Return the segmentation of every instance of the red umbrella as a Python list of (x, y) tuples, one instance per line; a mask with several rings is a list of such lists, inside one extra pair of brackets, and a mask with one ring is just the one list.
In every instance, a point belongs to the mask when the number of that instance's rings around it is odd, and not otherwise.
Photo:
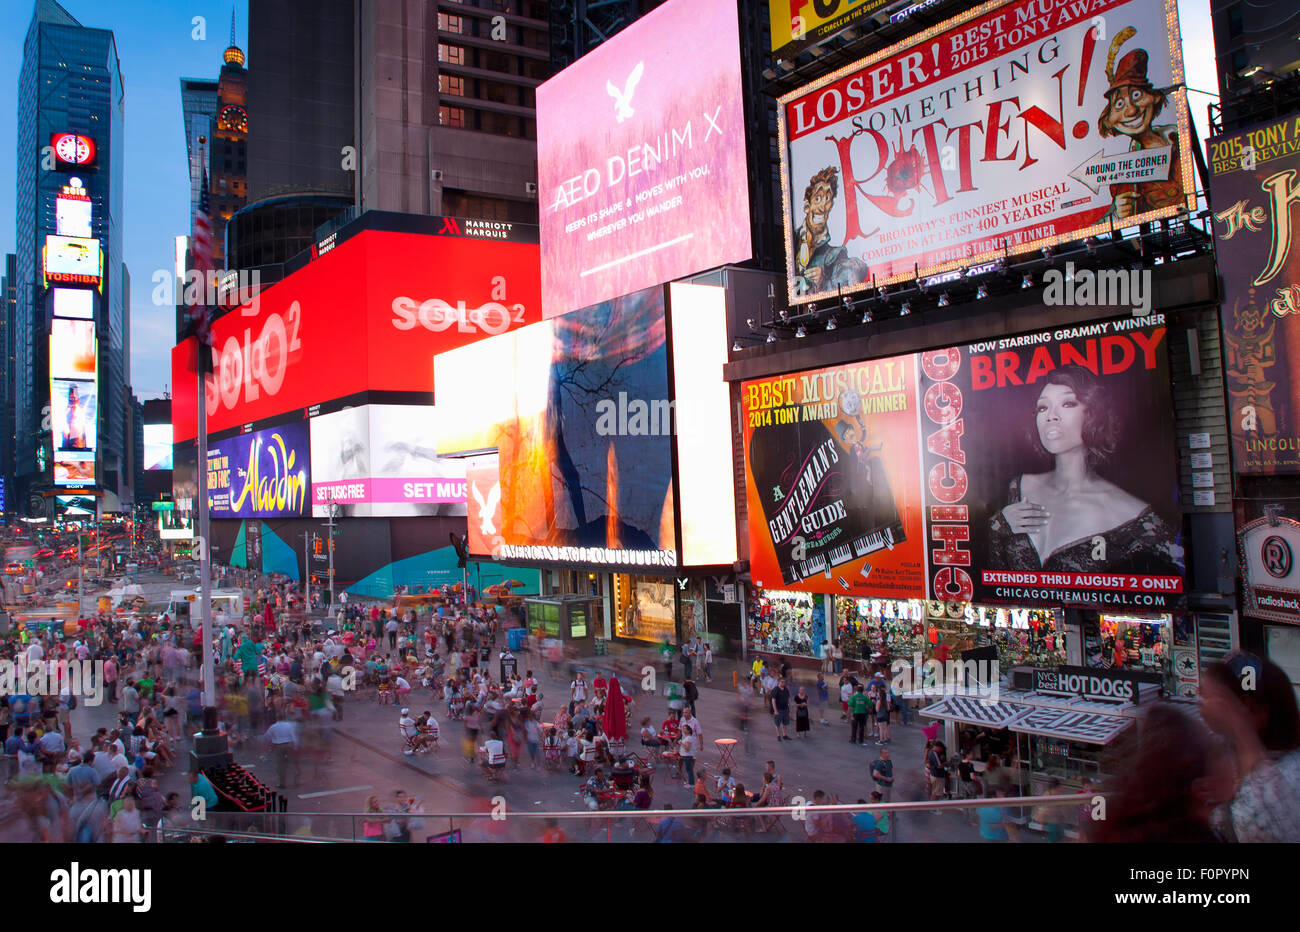
[(626, 740), (627, 736), (626, 716), (624, 698), (617, 677), (611, 675), (603, 717), (603, 730), (610, 739), (621, 739)]

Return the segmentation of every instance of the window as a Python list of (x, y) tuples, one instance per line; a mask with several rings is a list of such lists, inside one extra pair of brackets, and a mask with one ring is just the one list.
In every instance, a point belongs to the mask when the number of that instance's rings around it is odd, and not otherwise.
[(514, 86), (492, 81), (482, 81), (481, 85), (482, 89), (482, 99), (494, 102), (517, 105), (519, 104), (519, 88)]
[(462, 128), (465, 126), (465, 112), (463, 108), (455, 107), (439, 106), (439, 125)]
[(1229, 10), (1227, 19), (1228, 25), (1228, 33), (1229, 37), (1235, 37), (1241, 34), (1243, 30), (1243, 21), (1241, 7), (1239, 6)]
[(512, 136), (519, 136), (518, 122), (516, 118), (484, 110), (481, 114), (481, 127), (483, 131), (499, 135)]
[(438, 61), (452, 64), (465, 65), (464, 55), (465, 49), (460, 46), (439, 43), (438, 48)]
[(438, 15), (438, 30), (459, 34), (464, 34), (464, 27), (463, 18), (458, 15), (454, 15), (440, 12)]
[(439, 74), (439, 91), (443, 94), (449, 94), (459, 96), (465, 96), (465, 79), (461, 77), (445, 74)]

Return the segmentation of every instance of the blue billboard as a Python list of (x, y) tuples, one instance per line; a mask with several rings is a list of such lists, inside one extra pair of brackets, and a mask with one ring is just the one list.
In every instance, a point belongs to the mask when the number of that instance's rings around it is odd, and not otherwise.
[(217, 441), (210, 441), (207, 458), (207, 486), (210, 515), (215, 518), (255, 518), (311, 516), (309, 428), (306, 421), (298, 421)]

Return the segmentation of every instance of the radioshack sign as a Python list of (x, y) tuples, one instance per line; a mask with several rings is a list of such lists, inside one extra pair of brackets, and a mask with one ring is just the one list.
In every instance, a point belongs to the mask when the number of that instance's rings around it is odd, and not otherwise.
[(1297, 570), (1296, 559), (1300, 552), (1300, 521), (1279, 517), (1275, 525), (1266, 518), (1259, 518), (1242, 527), (1239, 537), (1240, 555), (1245, 581), (1245, 611), (1252, 617), (1293, 624), (1300, 624), (1300, 574)]
[(1146, 678), (1158, 683), (1158, 677), (1144, 677), (1133, 673), (1070, 667), (1061, 667), (1055, 670), (1034, 670), (1034, 688), (1037, 692), (1065, 696), (1075, 696), (1103, 701), (1137, 703), (1139, 699), (1138, 682)]

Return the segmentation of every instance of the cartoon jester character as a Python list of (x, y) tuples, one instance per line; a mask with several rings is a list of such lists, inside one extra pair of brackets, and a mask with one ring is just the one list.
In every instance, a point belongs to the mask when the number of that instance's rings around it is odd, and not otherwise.
[(1169, 180), (1113, 184), (1110, 189), (1113, 200), (1111, 213), (1119, 220), (1155, 209), (1183, 204), (1185, 199), (1180, 170), (1180, 145), (1175, 124), (1155, 125), (1154, 121), (1167, 103), (1166, 91), (1153, 87), (1148, 78), (1148, 53), (1143, 49), (1135, 49), (1123, 56), (1115, 68), (1115, 59), (1121, 45), (1137, 34), (1131, 25), (1120, 31), (1111, 42), (1106, 68), (1109, 86), (1106, 92), (1107, 102), (1098, 119), (1098, 129), (1102, 138), (1123, 134), (1130, 138), (1130, 151), (1170, 146)]

